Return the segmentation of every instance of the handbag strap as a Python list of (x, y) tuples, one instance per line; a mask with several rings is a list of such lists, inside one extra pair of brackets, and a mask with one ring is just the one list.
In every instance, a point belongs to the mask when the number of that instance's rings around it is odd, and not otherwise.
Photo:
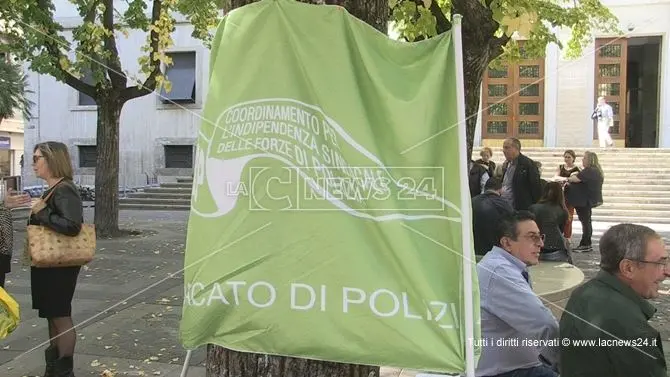
[(53, 194), (57, 185), (61, 183), (63, 180), (63, 178), (61, 178), (58, 182), (51, 187), (51, 191), (49, 193), (46, 197), (42, 199), (42, 200), (45, 204), (48, 200)]
[(56, 186), (62, 182), (64, 178), (61, 178), (57, 183), (52, 186), (51, 190), (47, 196), (43, 199), (44, 202), (48, 201), (48, 200), (51, 196), (55, 190)]

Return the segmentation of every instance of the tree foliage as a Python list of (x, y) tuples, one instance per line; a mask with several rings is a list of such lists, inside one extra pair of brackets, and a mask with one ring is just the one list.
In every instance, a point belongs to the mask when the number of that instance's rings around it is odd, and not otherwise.
[[(125, 1), (103, 0), (72, 0), (82, 21), (70, 31), (56, 21), (54, 2), (50, 0), (28, 1), (9, 0), (0, 4), (0, 17), (6, 21), (5, 35), (8, 49), (14, 53), (18, 59), (28, 62), (31, 70), (51, 76), (98, 100), (101, 94), (110, 89), (124, 90), (123, 97), (127, 100), (149, 93), (162, 84), (169, 90), (169, 83), (160, 70), (161, 64), (170, 65), (172, 60), (165, 52), (173, 46), (172, 34), (175, 29), (175, 15), (184, 15), (195, 27), (193, 35), (208, 44), (220, 15), (215, 1), (184, 0), (129, 0)], [(146, 42), (141, 49), (142, 53), (138, 60), (140, 72), (130, 72), (122, 68), (117, 45), (117, 39), (127, 38), (132, 31), (146, 32)], [(85, 74), (92, 75), (83, 80)]]
[[(485, 8), (491, 21), (495, 22), (498, 26), (495, 36), (505, 41), (499, 60), (515, 60), (521, 57), (519, 45), (513, 35), (524, 41), (524, 52), (529, 57), (543, 57), (548, 44), (553, 42), (565, 51), (567, 58), (578, 58), (584, 49), (592, 40), (593, 32), (597, 30), (607, 33), (620, 33), (616, 17), (598, 0), (423, 0), (419, 1), (409, 0), (390, 0), (392, 19), (400, 36), (409, 42), (431, 37), (449, 30), (451, 26), (451, 19), (458, 4), (461, 9), (471, 9), (478, 6)], [(565, 30), (570, 32), (570, 39), (564, 44), (558, 34)], [(465, 22), (469, 15), (463, 14)]]
[(0, 57), (0, 123), (5, 119), (11, 118), (15, 116), (17, 111), (21, 111), (21, 113), (26, 119), (31, 117), (31, 110), (33, 103), (28, 99), (27, 95), (32, 92), (29, 88), (27, 77), (23, 72), (20, 65), (12, 63)]
[[(60, 24), (53, 0), (5, 0), (0, 3), (0, 27), (6, 47), (20, 60), (26, 62), (32, 71), (51, 76), (95, 100), (97, 106), (95, 197), (95, 223), (98, 236), (111, 236), (119, 234), (118, 223), (119, 142), (120, 116), (122, 108), (127, 101), (149, 94), (162, 86), (169, 92), (170, 83), (163, 74), (162, 65), (169, 66), (172, 62), (167, 52), (173, 45), (172, 35), (175, 29), (176, 17), (184, 17), (195, 26), (193, 35), (204, 40), (206, 44), (210, 39), (220, 13), (216, 1), (189, 0), (70, 0), (70, 5), (62, 1), (58, 4), (74, 6), (80, 19), (72, 25)], [(117, 42), (122, 38), (128, 38), (131, 33), (143, 33), (147, 36), (138, 61), (139, 71), (131, 72), (123, 68)]]

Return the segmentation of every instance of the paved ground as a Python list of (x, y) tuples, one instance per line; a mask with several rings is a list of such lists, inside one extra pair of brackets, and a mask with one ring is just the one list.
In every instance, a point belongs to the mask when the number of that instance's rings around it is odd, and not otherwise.
[[(180, 346), (177, 335), (182, 299), (182, 280), (179, 272), (183, 265), (183, 253), (187, 212), (163, 212), (121, 211), (121, 227), (147, 230), (145, 234), (120, 240), (99, 240), (99, 251), (96, 259), (81, 274), (74, 304), (74, 320), (78, 327), (78, 340), (76, 362), (76, 376), (160, 376), (175, 377), (179, 376), (186, 352)], [(43, 368), (43, 349), (47, 340), (46, 323), (31, 309), (29, 271), (19, 263), (25, 233), (18, 231), (13, 272), (8, 276), (7, 289), (20, 303), (22, 310), (22, 321), (18, 330), (0, 342), (0, 377), (41, 375)], [(654, 322), (662, 331), (663, 340), (670, 340), (670, 297), (664, 296), (654, 302), (659, 310)], [(576, 255), (576, 262), (590, 278), (597, 270), (597, 252)], [(204, 377), (204, 349), (193, 353), (189, 377)], [(382, 376), (414, 376), (413, 371), (384, 370)], [(605, 227), (596, 223), (595, 240)], [(670, 227), (657, 229), (670, 237)], [(92, 220), (92, 212), (87, 211), (87, 220)]]

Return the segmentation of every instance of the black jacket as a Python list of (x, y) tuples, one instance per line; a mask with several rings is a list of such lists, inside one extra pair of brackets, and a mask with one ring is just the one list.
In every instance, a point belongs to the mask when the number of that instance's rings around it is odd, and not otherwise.
[[(527, 210), (533, 204), (537, 203), (541, 197), (542, 189), (539, 171), (533, 160), (522, 154), (517, 157), (517, 164), (514, 173), (512, 185), (513, 189), (515, 210)], [(507, 172), (508, 161), (503, 166), (503, 178)]]
[(45, 208), (35, 214), (30, 215), (28, 225), (41, 225), (49, 228), (58, 233), (69, 236), (77, 236), (81, 230), (83, 219), (83, 205), (78, 191), (73, 182), (64, 180), (46, 191), (42, 196), (44, 199), (53, 189), (53, 195), (47, 200)]
[(473, 228), (474, 246), (476, 255), (485, 255), (496, 243), (497, 226), (501, 218), (514, 211), (507, 201), (495, 192), (487, 191), (485, 193), (475, 196), (472, 201)]
[(603, 202), (602, 189), (604, 179), (599, 170), (591, 167), (587, 167), (580, 171), (576, 177), (580, 179), (580, 183), (569, 183), (566, 187), (565, 192), (567, 203), (576, 208), (583, 207), (589, 207), (591, 208), (600, 206)]

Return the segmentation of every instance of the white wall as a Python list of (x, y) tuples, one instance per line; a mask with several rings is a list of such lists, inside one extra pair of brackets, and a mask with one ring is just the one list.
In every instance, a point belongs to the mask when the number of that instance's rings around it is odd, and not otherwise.
[[(207, 89), (206, 77), (209, 67), (209, 52), (200, 41), (191, 37), (192, 27), (186, 23), (178, 23), (173, 34), (174, 46), (170, 51), (196, 51), (196, 103), (184, 105), (165, 105), (159, 102), (157, 92), (126, 102), (121, 114), (120, 139), (120, 169), (119, 186), (137, 186), (146, 184), (146, 173), (152, 174), (164, 167), (163, 144), (193, 144), (200, 124), (200, 114)], [(94, 168), (79, 168), (79, 159), (77, 145), (95, 145), (97, 116), (95, 106), (77, 106), (78, 92), (49, 76), (30, 73), (31, 86), (38, 89), (33, 97), (36, 104), (35, 113), (26, 130), (25, 140), (26, 150), (31, 149), (36, 142), (52, 140), (64, 142), (70, 147), (76, 179), (83, 184), (94, 184)], [(127, 39), (123, 36), (116, 38), (123, 69), (133, 74), (139, 71), (138, 57), (141, 53), (140, 48), (145, 44), (146, 34), (142, 32), (132, 32)], [(66, 0), (55, 1), (57, 8), (57, 20), (71, 27), (77, 24), (78, 16), (75, 8)], [(25, 169), (24, 181), (27, 186), (38, 182), (29, 169)], [(181, 171), (162, 169), (162, 175), (191, 175), (190, 169)]]
[[(595, 53), (593, 44), (584, 50), (580, 58), (573, 60), (565, 60), (565, 51), (562, 51), (559, 66), (557, 113), (557, 146), (591, 146), (593, 138), (593, 126), (589, 117), (595, 104), (594, 94), (595, 68)], [(609, 7), (611, 11), (619, 20), (621, 28), (628, 37), (659, 35), (663, 37), (660, 68), (663, 72), (661, 76), (659, 105), (659, 147), (670, 148), (670, 107), (662, 105), (670, 101), (670, 67), (667, 57), (670, 52), (670, 0), (602, 0), (603, 4)], [(617, 37), (612, 35), (596, 34), (596, 37)], [(567, 40), (570, 34), (562, 32), (562, 39)]]

